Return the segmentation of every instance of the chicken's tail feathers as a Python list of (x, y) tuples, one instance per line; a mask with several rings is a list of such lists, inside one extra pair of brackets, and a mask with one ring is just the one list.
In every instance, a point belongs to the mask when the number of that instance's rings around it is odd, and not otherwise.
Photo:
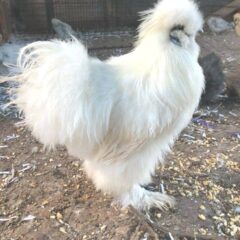
[(19, 81), (19, 85), (15, 90), (15, 96), (12, 102), (17, 106), (20, 111), (24, 113), (24, 122), (38, 139), (47, 147), (53, 147), (57, 144), (62, 144), (71, 138), (78, 122), (80, 113), (77, 111), (79, 99), (83, 89), (89, 79), (89, 57), (86, 48), (77, 39), (73, 38), (68, 41), (55, 40), (49, 41), (41, 41), (32, 43), (21, 49), (18, 58), (17, 63), (20, 73), (10, 77), (7, 79)]
[(177, 26), (181, 26), (186, 29), (190, 34), (195, 35), (198, 31), (202, 29), (203, 23), (203, 18), (201, 13), (197, 5), (194, 0), (161, 0), (156, 3), (155, 7), (149, 10), (140, 13), (142, 23), (139, 26), (139, 38), (141, 39), (150, 34), (160, 32), (168, 34), (173, 28)]
[[(58, 40), (46, 41), (39, 41), (29, 44), (21, 49), (17, 61), (17, 67), (20, 69), (21, 73), (27, 75), (28, 72), (31, 72), (36, 70), (40, 67), (44, 66), (54, 70), (54, 67), (59, 67), (62, 63), (62, 65), (70, 63), (71, 64), (75, 64), (73, 63), (79, 64), (79, 62), (84, 63), (88, 60), (88, 56), (86, 48), (74, 37), (72, 36), (71, 40), (65, 41)], [(24, 78), (20, 79), (24, 81)]]

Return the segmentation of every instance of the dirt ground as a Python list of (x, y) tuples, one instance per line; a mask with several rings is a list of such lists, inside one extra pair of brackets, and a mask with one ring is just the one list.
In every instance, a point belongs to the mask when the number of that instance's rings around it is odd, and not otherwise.
[[(153, 177), (152, 189), (158, 191), (164, 187), (166, 192), (176, 198), (176, 209), (166, 212), (161, 212), (154, 210), (148, 213), (139, 213), (132, 208), (124, 209), (119, 209), (111, 204), (111, 197), (95, 190), (93, 184), (87, 178), (81, 167), (81, 161), (69, 156), (64, 148), (60, 147), (54, 152), (45, 152), (42, 147), (31, 135), (26, 129), (15, 125), (18, 119), (0, 118), (0, 240), (20, 239), (27, 240), (33, 239), (40, 240), (95, 239), (129, 239), (133, 240), (162, 239), (171, 240), (182, 239), (240, 239), (240, 101), (236, 99), (223, 99), (211, 106), (201, 107), (195, 114), (191, 123), (184, 131), (175, 145), (172, 153), (167, 157), (165, 166), (160, 166)], [(220, 55), (224, 64), (224, 70), (227, 76), (233, 71), (240, 75), (240, 39), (234, 33), (230, 32), (218, 36), (208, 33), (203, 34), (199, 39), (204, 54), (214, 51)], [(115, 50), (102, 49), (92, 53), (103, 58), (109, 55), (122, 53), (129, 50), (131, 39), (126, 44), (127, 48)]]

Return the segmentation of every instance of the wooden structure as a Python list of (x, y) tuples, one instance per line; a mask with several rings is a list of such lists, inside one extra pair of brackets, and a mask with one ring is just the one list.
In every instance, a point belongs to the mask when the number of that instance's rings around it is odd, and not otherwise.
[(224, 18), (224, 19), (232, 21), (233, 20), (232, 16), (237, 12), (240, 12), (240, 0), (235, 0), (233, 1), (232, 1), (228, 4), (226, 5), (222, 8), (218, 10), (213, 14), (216, 16), (218, 16)]
[(0, 0), (0, 43), (1, 43), (7, 40), (11, 32), (11, 28), (10, 13), (10, 5), (9, 1), (5, 0)]
[[(12, 4), (13, 20), (12, 22), (14, 26), (15, 31), (25, 33), (47, 33), (51, 31), (51, 18), (57, 18), (68, 23), (77, 31), (84, 31), (95, 30), (99, 31), (120, 29), (124, 27), (136, 27), (138, 23), (138, 12), (150, 7), (158, 0), (11, 0)], [(198, 0), (205, 16), (209, 15), (226, 5), (232, 2), (231, 0)]]

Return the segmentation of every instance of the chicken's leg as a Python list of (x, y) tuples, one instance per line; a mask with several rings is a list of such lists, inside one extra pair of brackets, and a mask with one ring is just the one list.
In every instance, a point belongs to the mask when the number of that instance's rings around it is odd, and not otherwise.
[(142, 210), (148, 210), (151, 208), (157, 208), (161, 210), (173, 207), (175, 202), (173, 198), (165, 194), (158, 192), (154, 192), (147, 190), (139, 185), (144, 184), (148, 184), (151, 180), (151, 171), (146, 169), (142, 169), (143, 170), (147, 171), (146, 175), (141, 172), (141, 169), (135, 162), (134, 166), (135, 166), (134, 172), (130, 161), (125, 164), (114, 163), (110, 164), (106, 164), (99, 162), (85, 161), (84, 167), (88, 175), (93, 181), (96, 187), (101, 190), (113, 194), (116, 200), (121, 206), (126, 207), (130, 205), (137, 209)]

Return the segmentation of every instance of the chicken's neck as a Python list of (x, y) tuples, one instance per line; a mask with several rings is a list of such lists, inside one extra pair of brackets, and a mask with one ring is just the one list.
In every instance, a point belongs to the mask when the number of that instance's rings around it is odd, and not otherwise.
[(142, 82), (141, 86), (147, 86), (148, 88), (155, 89), (154, 94), (160, 96), (160, 97), (168, 95), (175, 98), (176, 102), (180, 101), (186, 103), (198, 101), (204, 85), (204, 78), (195, 54), (185, 49), (179, 49), (168, 44), (164, 44), (160, 45), (157, 41), (143, 41), (131, 52), (126, 63), (130, 67), (129, 71), (137, 75), (136, 80)]

